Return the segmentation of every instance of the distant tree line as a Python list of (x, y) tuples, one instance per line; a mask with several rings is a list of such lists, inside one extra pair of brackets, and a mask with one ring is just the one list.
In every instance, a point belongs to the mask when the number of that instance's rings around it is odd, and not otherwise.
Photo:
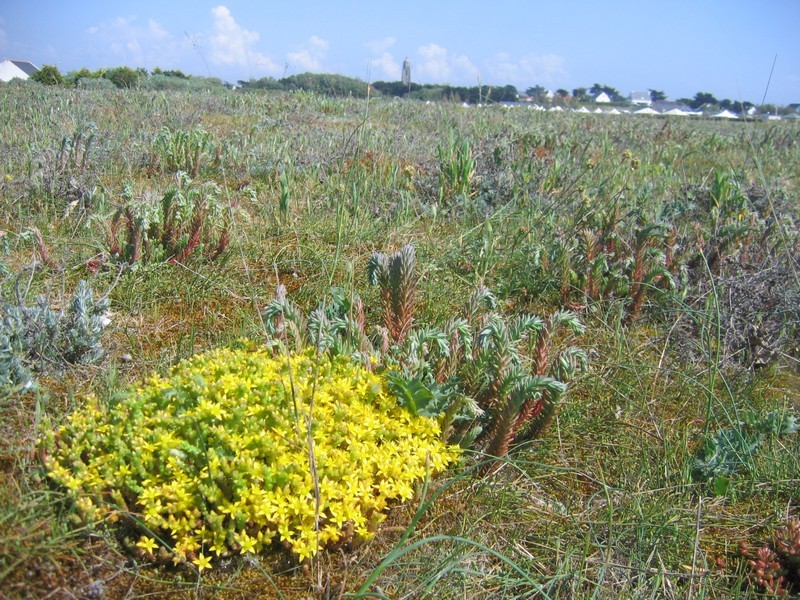
[(480, 86), (470, 87), (412, 83), (408, 86), (400, 81), (377, 81), (369, 85), (361, 80), (340, 75), (304, 73), (279, 79), (269, 77), (247, 81), (241, 80), (236, 83), (243, 89), (264, 89), (289, 91), (302, 90), (333, 96), (344, 96), (365, 97), (369, 89), (370, 94), (397, 97), (405, 97), (421, 100), (465, 102), (473, 104), (484, 102), (501, 102), (516, 101), (520, 98), (517, 89), (512, 85), (500, 87)]
[(186, 74), (179, 70), (163, 70), (157, 67), (150, 72), (142, 68), (135, 69), (125, 66), (99, 69), (94, 71), (84, 68), (66, 73), (63, 76), (55, 65), (44, 65), (29, 78), (46, 85), (59, 85), (73, 87), (98, 89), (105, 88), (119, 88), (123, 89), (138, 88), (164, 90), (172, 89), (181, 90), (220, 88), (225, 86), (224, 82), (217, 78), (192, 76)]
[(593, 101), (596, 97), (602, 93), (606, 93), (612, 103), (623, 103), (628, 100), (615, 88), (611, 86), (603, 84), (595, 83), (590, 88), (584, 87), (575, 88), (570, 92), (568, 89), (560, 88), (551, 93), (544, 86), (538, 85), (527, 88), (526, 94), (532, 101), (540, 103), (545, 103), (549, 101), (555, 101), (556, 103), (565, 104), (572, 101), (583, 102)]
[(500, 86), (454, 86), (443, 84), (420, 84), (412, 83), (406, 86), (399, 81), (393, 82), (378, 81), (372, 84), (372, 88), (384, 95), (396, 97), (406, 97), (419, 100), (464, 102), (472, 104), (499, 102), (517, 102), (520, 96), (516, 87), (512, 85)]
[[(359, 79), (336, 74), (302, 73), (278, 79), (271, 77), (238, 81), (237, 86), (245, 90), (306, 91), (329, 96), (362, 98), (370, 94), (430, 101), (447, 101), (472, 104), (498, 102), (515, 102), (521, 98), (516, 86), (453, 86), (445, 84), (405, 84), (400, 81), (379, 81), (369, 84)], [(44, 85), (57, 85), (96, 89), (131, 88), (165, 90), (198, 90), (232, 87), (217, 78), (188, 75), (179, 70), (163, 70), (157, 67), (150, 72), (142, 68), (134, 69), (124, 66), (92, 71), (84, 68), (61, 75), (57, 66), (45, 65), (30, 77)], [(600, 93), (607, 93), (612, 103), (626, 104), (629, 100), (612, 86), (596, 83), (589, 87), (579, 87), (569, 90), (561, 88), (551, 92), (539, 84), (526, 89), (524, 95), (534, 102), (570, 105), (575, 103), (592, 102)], [(679, 98), (676, 102), (695, 110), (710, 108), (743, 113), (755, 106), (752, 102), (720, 99), (707, 92), (697, 92), (693, 98)], [(792, 108), (780, 108), (773, 105), (760, 106), (760, 113), (791, 112)], [(667, 100), (666, 92), (655, 89), (649, 89), (650, 99), (654, 102)]]
[(367, 97), (368, 88), (366, 83), (357, 79), (335, 74), (302, 73), (279, 79), (268, 77), (258, 79), (240, 80), (236, 84), (241, 88), (247, 90), (270, 90), (291, 91), (302, 90), (317, 93), (322, 95), (342, 97), (350, 96), (357, 97)]
[(729, 110), (738, 113), (746, 112), (755, 105), (750, 102), (732, 101), (728, 99), (718, 100), (713, 94), (706, 92), (697, 92), (693, 98), (681, 98), (677, 100), (678, 103), (686, 105), (695, 110), (708, 106), (711, 107), (717, 107), (723, 110)]

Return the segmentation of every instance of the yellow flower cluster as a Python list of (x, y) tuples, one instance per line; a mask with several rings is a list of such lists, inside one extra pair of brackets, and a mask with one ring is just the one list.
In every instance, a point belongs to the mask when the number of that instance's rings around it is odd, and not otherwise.
[[(274, 356), (262, 348), (212, 350), (179, 364), (167, 377), (152, 376), (142, 387), (105, 405), (93, 398), (48, 440), (47, 467), (51, 478), (67, 488), (86, 519), (117, 518), (119, 510), (129, 512), (174, 553), (174, 562), (191, 561), (201, 569), (210, 567), (209, 557), (227, 552), (255, 553), (278, 540), (303, 560), (327, 545), (348, 539), (350, 532), (367, 539), (383, 519), (388, 502), (412, 498), (414, 486), (429, 473), (439, 472), (456, 459), (458, 450), (441, 443), (437, 421), (414, 416), (396, 404), (383, 379), (342, 357), (316, 357), (313, 351), (291, 356)], [(136, 545), (151, 555), (157, 548), (156, 540), (144, 535)]]

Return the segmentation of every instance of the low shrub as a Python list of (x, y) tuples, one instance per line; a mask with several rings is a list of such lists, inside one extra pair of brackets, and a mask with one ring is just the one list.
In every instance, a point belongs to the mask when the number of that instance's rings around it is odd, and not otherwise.
[(176, 366), (167, 377), (153, 376), (141, 387), (106, 403), (92, 397), (43, 443), (49, 476), (68, 490), (83, 520), (125, 520), (136, 528), (140, 553), (150, 558), (194, 563), (201, 570), (209, 566), (212, 555), (256, 553), (278, 541), (302, 560), (313, 556), (323, 547), (371, 537), (392, 501), (411, 499), (416, 484), (456, 460), (457, 451), (441, 442), (437, 421), (415, 416), (399, 406), (383, 379), (344, 357), (317, 356), (312, 349), (292, 355), (273, 355), (268, 349), (245, 346), (237, 349), (219, 349), (196, 356)]
[(35, 306), (24, 306), (18, 298), (16, 303), (0, 303), (0, 398), (17, 390), (31, 388), (36, 383), (33, 373), (56, 372), (69, 365), (98, 362), (105, 355), (100, 340), (104, 329), (110, 321), (108, 314), (109, 301), (105, 298), (95, 299), (90, 286), (84, 281), (80, 281), (73, 297), (65, 310), (53, 310), (45, 297), (40, 297)]

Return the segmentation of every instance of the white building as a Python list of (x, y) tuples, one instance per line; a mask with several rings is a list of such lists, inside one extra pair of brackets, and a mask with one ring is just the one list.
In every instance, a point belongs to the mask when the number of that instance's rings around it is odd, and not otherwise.
[(630, 94), (630, 102), (635, 105), (650, 106), (652, 103), (651, 97), (649, 92), (642, 92), (632, 91)]
[(28, 61), (13, 60), (5, 59), (0, 64), (0, 81), (7, 82), (15, 78), (25, 80), (39, 70), (38, 68)]

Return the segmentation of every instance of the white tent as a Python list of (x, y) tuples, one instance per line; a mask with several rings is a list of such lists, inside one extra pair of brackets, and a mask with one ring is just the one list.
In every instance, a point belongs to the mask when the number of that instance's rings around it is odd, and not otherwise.
[(620, 111), (615, 108), (611, 108), (608, 112), (607, 110), (607, 114), (611, 114), (616, 115), (621, 114)]
[(575, 111), (575, 112), (582, 113), (590, 113), (590, 111), (584, 106), (583, 106)]
[(686, 116), (690, 114), (690, 113), (684, 111), (677, 107), (663, 113), (664, 115), (677, 116)]
[(548, 109), (550, 111), (563, 111), (563, 108), (560, 106), (554, 106)]
[(634, 114), (651, 115), (656, 115), (660, 114), (659, 112), (649, 107), (646, 107), (641, 109), (634, 112)]
[(713, 118), (719, 118), (735, 119), (739, 118), (733, 113), (732, 113), (726, 109), (717, 114), (711, 116), (715, 117)]

